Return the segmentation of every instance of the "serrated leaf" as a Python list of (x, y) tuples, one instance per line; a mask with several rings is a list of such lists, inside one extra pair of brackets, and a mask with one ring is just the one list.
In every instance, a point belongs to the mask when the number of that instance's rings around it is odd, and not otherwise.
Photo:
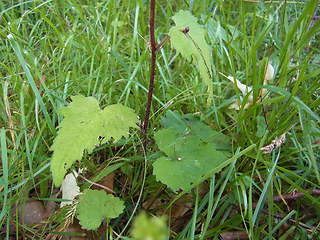
[(84, 229), (93, 230), (98, 228), (102, 222), (103, 218), (109, 218), (109, 219), (118, 217), (123, 211), (125, 207), (123, 201), (116, 197), (111, 194), (106, 194), (106, 192), (102, 190), (93, 190), (89, 189), (80, 197), (78, 206), (78, 218), (81, 224)]
[(105, 109), (101, 111), (97, 100), (91, 97), (84, 97), (80, 95), (73, 97), (69, 106), (59, 110), (59, 113), (64, 116), (64, 117), (59, 126), (58, 134), (50, 150), (54, 151), (51, 162), (51, 169), (54, 183), (57, 187), (60, 186), (68, 168), (77, 160), (81, 159), (85, 148), (90, 153), (92, 152), (96, 145), (100, 144), (99, 137), (104, 137), (102, 143), (109, 141), (112, 137), (116, 142), (123, 136), (128, 137), (129, 127), (136, 128), (137, 116), (132, 109), (126, 107), (119, 104), (106, 107)]
[[(184, 57), (189, 61), (191, 61), (192, 56), (195, 61), (201, 76), (208, 88), (209, 95), (208, 100), (208, 106), (211, 104), (213, 96), (212, 73), (211, 58), (210, 53), (210, 49), (209, 45), (205, 42), (205, 36), (206, 32), (204, 27), (197, 23), (197, 19), (188, 11), (181, 10), (181, 11), (173, 16), (173, 19), (176, 25), (170, 29), (169, 34), (172, 47), (176, 49)], [(181, 31), (188, 27), (190, 31), (186, 34)]]
[[(183, 136), (177, 139), (172, 128), (167, 129), (158, 131), (156, 141), (157, 144), (163, 145), (163, 142), (168, 141), (169, 136), (174, 136), (169, 142), (175, 141), (174, 145), (170, 144), (170, 149), (166, 147), (166, 152), (171, 152), (169, 153), (175, 157), (162, 157), (156, 160), (153, 165), (153, 173), (158, 181), (160, 181), (165, 184), (173, 190), (176, 191), (180, 189), (185, 189), (212, 169), (222, 164), (227, 159), (225, 155), (215, 149), (215, 144), (203, 142), (198, 136)], [(164, 131), (166, 134), (162, 134), (161, 131)], [(168, 134), (171, 130), (172, 134)]]
[(116, 105), (111, 105), (107, 107), (102, 111), (100, 115), (102, 119), (103, 123), (101, 131), (101, 136), (105, 136), (105, 139), (101, 142), (104, 143), (110, 140), (110, 138), (113, 138), (115, 143), (123, 137), (127, 138), (129, 135), (129, 127), (138, 128), (136, 124), (138, 119), (136, 115), (131, 108), (125, 107), (122, 105), (118, 104)]

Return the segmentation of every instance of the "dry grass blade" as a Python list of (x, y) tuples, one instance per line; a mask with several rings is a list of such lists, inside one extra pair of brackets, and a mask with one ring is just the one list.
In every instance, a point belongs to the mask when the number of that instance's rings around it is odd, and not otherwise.
[(281, 135), (278, 139), (272, 140), (271, 144), (270, 144), (266, 146), (261, 148), (260, 150), (263, 151), (264, 154), (270, 153), (274, 150), (278, 149), (284, 142), (285, 144), (286, 138), (286, 136), (287, 132), (291, 130), (297, 123), (296, 123), (292, 125), (286, 132)]

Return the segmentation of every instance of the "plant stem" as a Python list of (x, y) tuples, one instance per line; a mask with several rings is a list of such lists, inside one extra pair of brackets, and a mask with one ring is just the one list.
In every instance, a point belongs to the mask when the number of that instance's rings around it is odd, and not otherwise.
[(170, 39), (170, 37), (171, 36), (167, 35), (166, 36), (156, 47), (156, 52), (157, 54), (158, 50), (160, 50), (164, 44), (164, 43)]
[(152, 96), (154, 88), (155, 71), (156, 53), (156, 45), (154, 31), (154, 25), (155, 5), (155, 0), (151, 0), (150, 3), (150, 15), (149, 19), (150, 31), (151, 55), (150, 77), (148, 95), (147, 105), (146, 109), (144, 122), (143, 129), (143, 146), (146, 153), (147, 143), (147, 136), (149, 121), (150, 112), (151, 108)]

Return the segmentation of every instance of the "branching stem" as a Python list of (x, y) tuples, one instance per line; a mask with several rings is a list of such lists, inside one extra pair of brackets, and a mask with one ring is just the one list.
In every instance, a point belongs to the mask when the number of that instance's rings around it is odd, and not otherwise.
[(164, 44), (164, 43), (170, 39), (170, 37), (171, 36), (167, 35), (166, 36), (156, 47), (156, 51), (157, 53), (159, 49), (160, 50)]

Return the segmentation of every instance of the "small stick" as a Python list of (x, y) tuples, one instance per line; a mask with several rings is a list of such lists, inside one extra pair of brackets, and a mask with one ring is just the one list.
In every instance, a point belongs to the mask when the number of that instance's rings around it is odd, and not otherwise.
[(170, 39), (170, 36), (168, 35), (166, 35), (164, 39), (157, 45), (156, 44), (156, 48), (155, 53), (159, 52), (157, 51), (160, 50), (166, 41)]
[(85, 180), (86, 181), (93, 185), (100, 187), (114, 194), (116, 194), (114, 191), (107, 187), (97, 183), (95, 183), (87, 179), (83, 176), (82, 177), (79, 173), (78, 177), (79, 176)]
[[(301, 198), (305, 196), (305, 194), (299, 191), (292, 194), (284, 194), (280, 196), (280, 195), (274, 197), (273, 200), (275, 202), (280, 202), (284, 200), (295, 200), (299, 198)], [(320, 189), (316, 189), (316, 188), (311, 191), (309, 190), (311, 189), (306, 189), (305, 191), (310, 193), (310, 195), (320, 196)]]

